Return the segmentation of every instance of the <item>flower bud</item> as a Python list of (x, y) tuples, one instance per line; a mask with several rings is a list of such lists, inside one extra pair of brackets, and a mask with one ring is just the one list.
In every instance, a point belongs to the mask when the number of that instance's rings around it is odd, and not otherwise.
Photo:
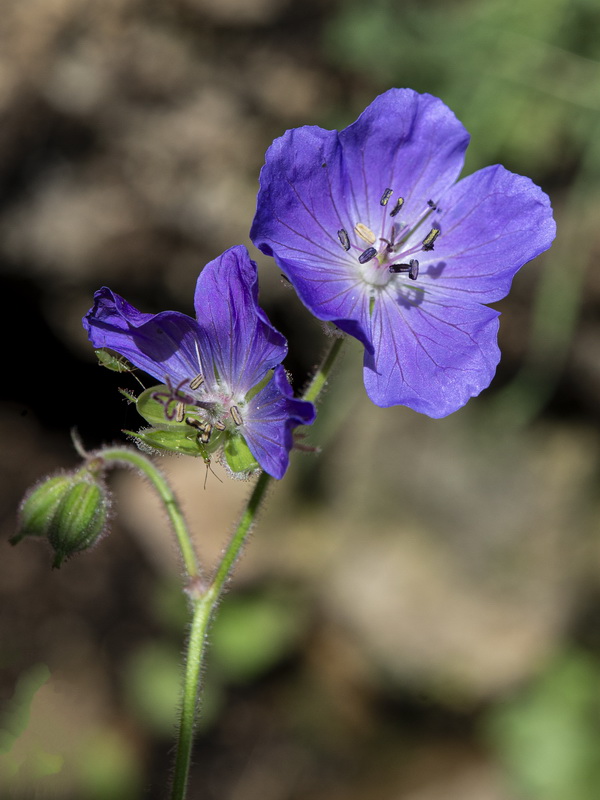
[(55, 552), (53, 567), (59, 567), (65, 559), (77, 552), (88, 548), (100, 539), (106, 528), (110, 503), (108, 492), (103, 482), (89, 469), (85, 468), (74, 473), (67, 473), (51, 477), (34, 487), (26, 496), (21, 506), (18, 532), (10, 541), (15, 544), (27, 535), (47, 537)]
[(61, 474), (50, 477), (32, 487), (25, 496), (20, 507), (18, 531), (10, 540), (10, 544), (16, 544), (23, 538), (27, 536), (36, 536), (43, 537), (47, 535), (49, 524), (63, 496), (67, 492), (73, 483), (73, 477), (69, 474), (61, 473)]

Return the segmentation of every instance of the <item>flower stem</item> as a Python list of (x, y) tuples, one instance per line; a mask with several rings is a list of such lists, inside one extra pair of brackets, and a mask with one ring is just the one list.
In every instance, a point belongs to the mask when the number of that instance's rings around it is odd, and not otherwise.
[(344, 337), (334, 337), (329, 349), (325, 355), (321, 364), (317, 369), (308, 387), (301, 398), (306, 401), (315, 402), (324, 388), (330, 376), (333, 366), (341, 351), (345, 341)]
[(164, 475), (147, 457), (137, 451), (127, 448), (109, 448), (89, 454), (88, 458), (91, 462), (95, 458), (99, 458), (104, 462), (112, 462), (116, 465), (132, 467), (142, 473), (150, 482), (158, 494), (161, 501), (165, 508), (176, 536), (187, 576), (192, 581), (201, 577), (200, 568), (187, 525), (178, 501)]
[(262, 472), (257, 480), (245, 510), (216, 570), (209, 587), (194, 597), (194, 592), (192, 588), (193, 615), (187, 650), (187, 656), (180, 724), (171, 794), (171, 800), (185, 800), (195, 725), (197, 716), (203, 658), (207, 632), (214, 610), (233, 567), (241, 552), (247, 536), (256, 518), (257, 513), (269, 484), (273, 479), (266, 473)]
[[(200, 583), (187, 588), (192, 600), (193, 614), (188, 641), (182, 704), (170, 800), (185, 800), (187, 790), (193, 740), (198, 711), (202, 670), (208, 628), (222, 591), (243, 548), (249, 532), (255, 521), (261, 503), (272, 480), (272, 476), (262, 472), (257, 480), (241, 519), (217, 567), (209, 586), (204, 588)], [(327, 382), (334, 364), (342, 349), (343, 339), (335, 338), (301, 399), (315, 402)]]

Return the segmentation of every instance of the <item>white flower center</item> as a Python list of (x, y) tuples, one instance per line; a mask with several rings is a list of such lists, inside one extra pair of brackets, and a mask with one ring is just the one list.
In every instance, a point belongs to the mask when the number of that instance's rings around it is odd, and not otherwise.
[(411, 282), (419, 280), (419, 262), (415, 255), (422, 251), (431, 251), (441, 231), (439, 227), (432, 227), (423, 239), (423, 233), (417, 231), (430, 215), (439, 209), (431, 199), (427, 203), (427, 207), (414, 215), (415, 222), (409, 222), (399, 216), (404, 209), (404, 198), (398, 197), (390, 211), (388, 205), (393, 193), (392, 188), (385, 188), (380, 200), (382, 216), (379, 236), (359, 219), (348, 229), (342, 228), (337, 233), (341, 246), (348, 252), (352, 251), (356, 258), (355, 266), (357, 274), (363, 282), (375, 289), (380, 289), (393, 282), (403, 285), (415, 285)]

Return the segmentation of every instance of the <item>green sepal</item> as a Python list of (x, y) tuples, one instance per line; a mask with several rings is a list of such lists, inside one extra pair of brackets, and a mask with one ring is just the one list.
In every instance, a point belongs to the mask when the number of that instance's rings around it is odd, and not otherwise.
[(261, 468), (252, 454), (245, 440), (241, 435), (229, 437), (226, 442), (224, 448), (225, 457), (227, 464), (234, 474), (250, 474)]
[[(132, 437), (140, 443), (154, 449), (162, 450), (195, 457), (202, 457), (205, 461), (211, 457), (207, 446), (199, 442), (196, 432), (189, 426), (185, 426), (185, 423), (177, 423), (172, 427), (165, 429), (148, 428), (136, 432), (125, 430), (124, 433)], [(210, 450), (214, 450), (213, 442), (211, 438)]]
[(108, 348), (101, 348), (94, 351), (100, 365), (112, 371), (119, 373), (133, 372), (137, 368), (128, 361), (125, 357), (114, 351)]
[(124, 388), (121, 387), (117, 389), (121, 395), (131, 404), (136, 404), (137, 398), (135, 394)]
[(88, 548), (100, 539), (106, 529), (109, 506), (109, 500), (103, 484), (89, 480), (80, 480), (63, 496), (48, 526), (48, 538), (55, 552), (53, 567), (58, 568), (64, 560), (75, 553)]

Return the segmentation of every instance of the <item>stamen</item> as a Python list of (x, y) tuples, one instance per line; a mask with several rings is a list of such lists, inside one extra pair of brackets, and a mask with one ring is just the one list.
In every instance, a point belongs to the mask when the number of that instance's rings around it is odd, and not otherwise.
[(179, 423), (183, 422), (185, 413), (185, 404), (180, 401), (176, 403), (175, 412), (175, 422)]
[(337, 234), (340, 242), (347, 252), (350, 248), (350, 242), (348, 234), (345, 229), (341, 229), (337, 231)]
[(243, 424), (243, 420), (237, 407), (237, 406), (233, 405), (230, 409), (230, 413), (235, 425), (240, 426)]
[(406, 273), (411, 280), (416, 280), (419, 273), (419, 261), (412, 258), (408, 264), (400, 263), (402, 264), (394, 264), (389, 266), (389, 272), (395, 274)]
[(203, 444), (207, 444), (209, 442), (213, 428), (212, 424), (208, 422), (202, 421), (192, 417), (187, 417), (185, 422), (199, 431), (198, 437), (198, 441)]
[(360, 238), (364, 240), (366, 243), (371, 245), (375, 243), (377, 237), (375, 235), (369, 228), (360, 222), (355, 225), (354, 230)]
[(204, 428), (201, 432), (198, 437), (199, 441), (203, 444), (207, 444), (210, 440), (211, 435), (213, 427), (210, 423), (206, 422)]
[(427, 205), (433, 210), (436, 210), (437, 207), (435, 202), (431, 199), (427, 201)]
[(373, 247), (369, 247), (364, 251), (361, 254), (358, 258), (359, 264), (364, 264), (374, 258), (377, 254), (377, 250)]
[(200, 430), (204, 430), (205, 423), (193, 417), (187, 417), (184, 422), (190, 426)]
[(397, 200), (395, 205), (390, 214), (391, 217), (395, 217), (400, 211), (404, 203), (404, 198), (400, 196)]
[(431, 230), (425, 238), (422, 243), (422, 250), (426, 251), (430, 251), (434, 249), (434, 243), (436, 239), (440, 233), (440, 229), (432, 228)]
[(221, 431), (225, 430), (226, 426), (225, 425), (222, 421), (218, 420), (214, 422), (214, 426), (217, 430)]
[(381, 199), (380, 200), (380, 205), (382, 206), (386, 206), (389, 200), (394, 191), (390, 188), (386, 188), (382, 195)]
[(191, 381), (190, 379), (189, 385), (190, 389), (195, 390), (199, 388), (204, 382), (204, 378), (202, 374), (198, 373)]

